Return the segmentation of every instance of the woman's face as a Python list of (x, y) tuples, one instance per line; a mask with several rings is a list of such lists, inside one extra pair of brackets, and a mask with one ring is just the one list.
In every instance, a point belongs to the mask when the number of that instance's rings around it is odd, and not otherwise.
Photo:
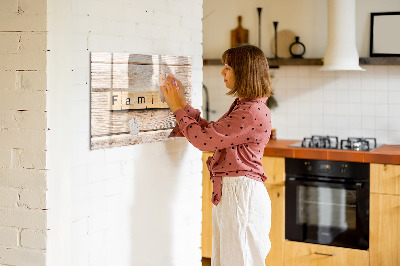
[(226, 63), (223, 69), (222, 68), (221, 75), (223, 76), (225, 85), (227, 88), (232, 89), (234, 88), (235, 81), (235, 77), (233, 69), (228, 65)]

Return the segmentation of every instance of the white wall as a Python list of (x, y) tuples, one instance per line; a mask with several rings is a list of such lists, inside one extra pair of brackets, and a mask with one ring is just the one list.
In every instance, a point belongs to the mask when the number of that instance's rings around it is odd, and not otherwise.
[[(272, 69), (274, 91), (279, 107), (272, 111), (272, 124), (277, 130), (277, 137), (283, 139), (300, 139), (314, 135), (336, 135), (340, 138), (355, 137), (376, 137), (380, 144), (400, 144), (400, 138), (400, 77), (400, 66), (389, 66), (367, 65), (365, 72), (342, 71), (336, 72), (321, 72), (318, 66), (282, 66), (278, 69)], [(226, 8), (227, 2), (205, 0), (204, 5), (203, 32), (204, 36), (204, 58), (219, 58), (223, 51), (229, 47), (230, 41), (229, 31), (236, 27), (236, 16), (243, 15), (243, 27), (250, 29), (250, 43), (258, 45), (258, 17), (256, 7), (261, 6), (266, 11), (262, 21), (269, 24), (261, 27), (265, 29), (276, 19), (283, 25), (281, 29), (291, 29), (302, 38), (307, 50), (305, 57), (323, 57), (326, 44), (326, 17), (322, 15), (327, 11), (326, 7), (327, 1), (291, 1), (287, 0), (272, 3), (272, 1), (254, 2), (250, 5), (246, 2), (235, 1), (228, 4), (233, 6), (232, 11)], [(361, 57), (369, 57), (369, 12), (400, 11), (400, 1), (386, 0), (377, 2), (357, 0), (357, 46)], [(226, 90), (220, 73), (222, 66), (204, 66), (204, 83), (210, 92), (210, 109), (217, 112), (210, 115), (210, 120), (216, 120), (225, 112), (232, 102), (232, 98), (225, 96)], [(270, 31), (263, 34), (262, 48), (267, 56), (272, 56), (271, 48), (267, 45), (269, 38), (273, 38), (273, 27), (270, 25)], [(252, 21), (245, 25), (246, 19)]]
[(202, 61), (202, 0), (162, 0), (153, 1), (125, 0), (73, 0), (69, 1), (49, 0), (48, 5), (48, 91), (48, 169), (48, 190), (49, 226), (47, 265), (201, 265), (201, 189), (202, 173), (201, 153), (189, 145), (186, 140), (174, 140), (158, 143), (90, 151), (90, 93), (89, 52), (127, 52), (131, 53), (193, 56), (192, 77), (194, 107), (201, 107)]
[[(300, 41), (306, 46), (306, 52), (304, 56), (307, 58), (320, 58), (324, 56), (327, 39), (327, 0), (283, 0), (279, 1), (269, 0), (255, 0), (251, 1), (231, 0), (204, 0), (203, 36), (204, 50), (204, 58), (220, 58), (222, 53), (230, 46), (230, 31), (236, 28), (238, 24), (237, 17), (242, 15), (242, 26), (249, 30), (249, 44), (258, 45), (258, 7), (262, 7), (261, 20), (261, 47), (267, 57), (273, 56), (274, 30), (273, 21), (279, 21), (277, 31), (290, 31), (300, 37)], [(400, 2), (397, 0), (384, 0), (380, 1), (372, 0), (356, 0), (356, 39), (357, 47), (360, 57), (369, 57), (370, 12), (377, 12), (400, 11)], [(286, 41), (284, 38), (280, 41)]]
[(33, 5), (28, 1), (0, 1), (0, 265), (44, 265), (46, 258), (46, 220), (47, 216), (46, 203), (46, 90), (46, 0), (39, 0)]

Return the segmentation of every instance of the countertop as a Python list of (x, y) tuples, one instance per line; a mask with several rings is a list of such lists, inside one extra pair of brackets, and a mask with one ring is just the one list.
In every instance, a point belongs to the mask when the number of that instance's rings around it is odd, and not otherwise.
[(264, 156), (271, 156), (291, 158), (311, 159), (322, 160), (346, 161), (353, 162), (377, 163), (390, 164), (396, 164), (400, 165), (400, 145), (383, 145), (369, 152), (363, 151), (342, 150), (310, 148), (292, 147), (288, 145), (302, 141), (300, 140), (270, 140), (264, 151)]

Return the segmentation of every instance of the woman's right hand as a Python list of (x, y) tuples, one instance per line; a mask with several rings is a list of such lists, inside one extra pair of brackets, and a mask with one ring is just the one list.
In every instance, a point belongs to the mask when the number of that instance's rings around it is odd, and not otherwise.
[(179, 102), (183, 109), (186, 107), (187, 103), (184, 95), (185, 89), (181, 82), (172, 74), (172, 73), (168, 75), (168, 79), (169, 78), (171, 82), (175, 82), (177, 87), (179, 88), (178, 93)]

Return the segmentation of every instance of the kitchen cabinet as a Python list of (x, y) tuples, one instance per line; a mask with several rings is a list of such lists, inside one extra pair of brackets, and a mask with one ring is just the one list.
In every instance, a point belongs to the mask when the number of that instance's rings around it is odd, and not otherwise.
[(284, 188), (285, 180), (285, 159), (282, 157), (270, 157), (264, 156), (262, 159), (263, 168), (268, 178), (265, 183), (271, 202), (271, 228), (269, 236), (271, 243), (271, 249), (266, 259), (266, 266), (270, 266), (283, 265), (283, 259), (285, 224), (284, 220), (285, 216), (285, 186)]
[[(283, 265), (284, 221), (284, 182), (285, 178), (284, 171), (285, 166), (284, 165), (285, 161), (283, 157), (263, 157), (262, 161), (264, 168), (264, 170), (268, 178), (265, 184), (266, 187), (271, 200), (272, 210), (272, 216), (270, 238), (272, 246), (270, 251), (266, 259), (266, 266), (272, 266)], [(212, 189), (212, 184), (210, 181), (210, 176), (206, 165), (206, 161), (209, 156), (213, 156), (211, 152), (205, 152), (203, 155), (203, 179), (202, 210), (202, 256), (206, 258), (210, 258), (212, 253), (212, 205), (211, 201)]]
[(394, 195), (400, 195), (400, 165), (384, 164), (378, 164), (370, 163), (370, 189), (371, 193), (389, 194)]
[(400, 206), (400, 165), (378, 164), (370, 164), (371, 174), (370, 173), (371, 184), (370, 207), (370, 266), (381, 266), (400, 265)]
[(202, 233), (201, 238), (202, 246), (202, 257), (211, 258), (212, 252), (212, 207), (213, 205), (211, 201), (212, 191), (212, 183), (210, 180), (210, 175), (206, 163), (208, 157), (214, 154), (211, 152), (204, 152), (202, 156), (203, 166), (203, 179), (202, 184), (203, 188), (202, 197)]
[(369, 265), (369, 255), (368, 251), (345, 248), (330, 246), (312, 244), (290, 241), (285, 241), (284, 246), (284, 250), (285, 256), (284, 265), (287, 266), (338, 266), (338, 265), (364, 266)]

